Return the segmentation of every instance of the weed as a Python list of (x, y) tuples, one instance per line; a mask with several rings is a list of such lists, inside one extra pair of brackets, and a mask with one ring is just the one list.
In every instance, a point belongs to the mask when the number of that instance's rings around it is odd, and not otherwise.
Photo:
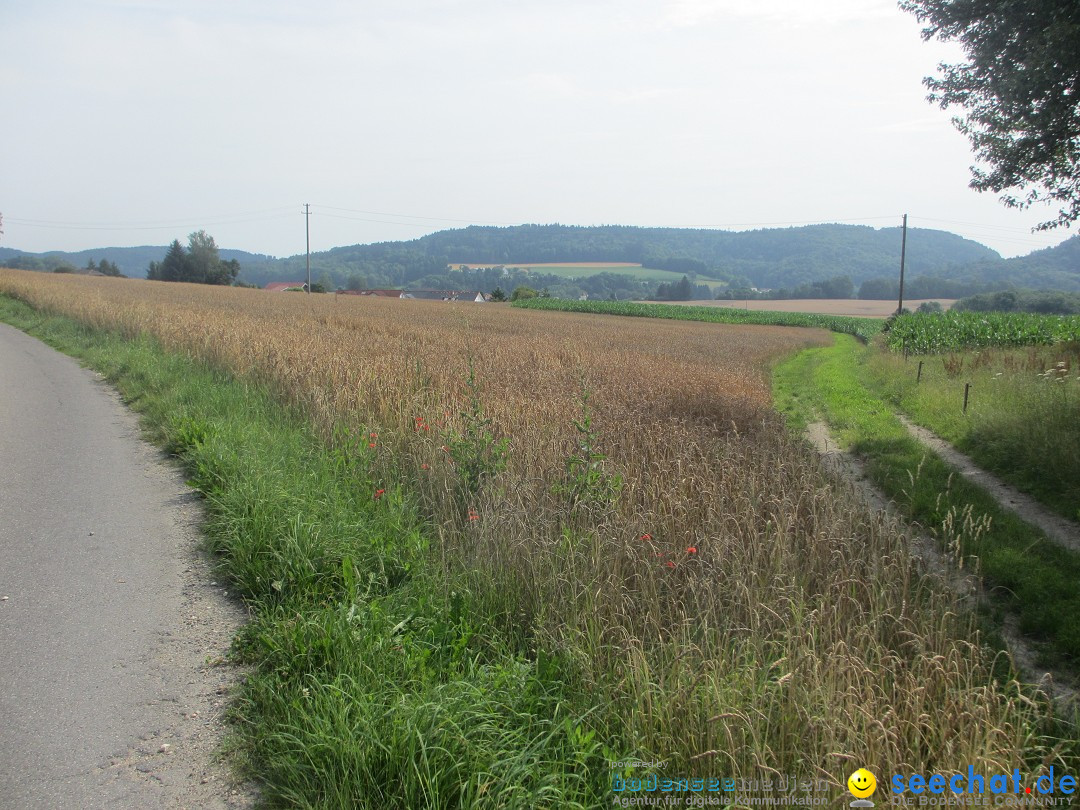
[(467, 393), (468, 406), (460, 413), (461, 430), (450, 430), (445, 434), (446, 451), (452, 460), (463, 491), (469, 496), (475, 495), (486, 481), (492, 478), (505, 468), (509, 451), (509, 438), (496, 436), (494, 421), (485, 413), (481, 397), (482, 387), (476, 376), (475, 364), (470, 357), (465, 385)]
[(622, 477), (607, 471), (603, 465), (607, 457), (598, 450), (598, 436), (593, 427), (593, 413), (589, 406), (590, 393), (583, 382), (580, 396), (581, 416), (572, 423), (577, 433), (576, 451), (567, 457), (565, 464), (565, 479), (554, 486), (554, 492), (569, 503), (571, 511), (600, 509), (605, 510), (613, 508), (617, 500), (623, 484)]

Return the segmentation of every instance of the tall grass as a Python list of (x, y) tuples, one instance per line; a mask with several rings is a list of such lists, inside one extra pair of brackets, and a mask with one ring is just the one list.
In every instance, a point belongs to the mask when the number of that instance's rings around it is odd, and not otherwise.
[[(407, 528), (380, 527), (377, 545), (416, 554), (393, 570), (422, 566), (432, 577), (394, 579), (376, 558), (319, 552), (314, 572), (305, 549), (322, 548), (319, 512), (276, 486), (249, 496), (245, 520), (260, 522), (272, 514), (278, 579), (235, 577), (249, 599), (279, 605), (271, 639), (247, 637), (273, 678), (252, 687), (243, 714), (264, 767), (299, 774), (279, 788), (282, 801), (383, 801), (385, 806), (562, 806), (562, 801), (596, 803), (595, 786), (617, 759), (663, 760), (666, 775), (752, 777), (775, 772), (843, 784), (855, 761), (882, 772), (974, 768), (997, 772), (1055, 759), (1041, 733), (1045, 708), (1022, 695), (1018, 684), (993, 679), (994, 662), (946, 591), (919, 572), (903, 532), (826, 478), (814, 456), (788, 437), (770, 405), (767, 369), (775, 357), (826, 339), (822, 332), (591, 317), (580, 315), (362, 299), (350, 300), (2, 272), (0, 292), (127, 336), (150, 335), (162, 345), (269, 390), (340, 458), (365, 457), (360, 500), (409, 499), (422, 518), (422, 542)], [(318, 611), (286, 600), (292, 578), (307, 578), (316, 586)], [(289, 723), (266, 727), (261, 719), (288, 711)], [(224, 446), (205, 457), (233, 457)]]
[(1061, 547), (1008, 510), (979, 487), (958, 476), (953, 469), (911, 436), (873, 385), (867, 385), (866, 362), (877, 350), (859, 345), (845, 336), (837, 336), (836, 346), (808, 351), (778, 367), (776, 378), (785, 410), (805, 422), (807, 411), (816, 410), (843, 442), (868, 459), (867, 474), (879, 490), (889, 496), (908, 515), (937, 536), (943, 550), (954, 555), (958, 563), (978, 572), (994, 596), (994, 611), (1000, 615), (1007, 611), (1016, 615), (1021, 632), (1038, 641), (1040, 658), (1062, 671), (1076, 673), (1080, 658), (1080, 631), (1074, 619), (1080, 610), (1080, 555)]
[[(886, 352), (871, 353), (869, 367), (873, 379), (890, 400), (918, 421), (971, 456), (981, 466), (1014, 483), (1066, 517), (1080, 520), (1080, 344), (1065, 343), (1050, 347), (1041, 346), (1016, 349), (985, 349), (936, 355), (915, 355), (905, 360)], [(965, 385), (970, 385), (968, 411), (963, 408)]]

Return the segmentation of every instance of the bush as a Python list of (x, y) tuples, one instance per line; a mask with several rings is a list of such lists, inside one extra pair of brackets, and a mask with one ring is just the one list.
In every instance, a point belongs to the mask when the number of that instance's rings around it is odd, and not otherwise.
[(519, 285), (513, 290), (510, 301), (516, 301), (532, 299), (538, 297), (538, 292), (533, 288), (523, 285)]

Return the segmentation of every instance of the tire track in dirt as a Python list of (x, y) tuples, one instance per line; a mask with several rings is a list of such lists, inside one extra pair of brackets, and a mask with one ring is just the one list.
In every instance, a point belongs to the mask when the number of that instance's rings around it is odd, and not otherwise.
[(967, 456), (955, 449), (951, 444), (924, 428), (913, 423), (901, 414), (896, 414), (899, 420), (914, 438), (931, 449), (964, 477), (989, 493), (1002, 508), (1013, 512), (1026, 522), (1039, 528), (1053, 541), (1070, 550), (1080, 553), (1080, 525), (1055, 513), (1033, 498), (978, 466)]
[[(919, 525), (908, 522), (902, 515), (896, 505), (873, 485), (867, 473), (864, 460), (841, 447), (832, 437), (826, 424), (816, 421), (806, 426), (805, 437), (822, 458), (827, 469), (854, 489), (866, 503), (906, 527), (913, 544), (912, 553), (927, 573), (937, 578), (955, 594), (961, 606), (974, 609), (977, 604), (992, 604), (979, 577), (958, 569), (953, 558), (943, 550), (937, 540), (925, 533)], [(1038, 666), (1038, 654), (1032, 642), (1020, 633), (1015, 618), (1009, 616), (1001, 625), (1000, 632), (1015, 666), (1020, 673), (1062, 707), (1080, 705), (1080, 692), (1069, 674)], [(968, 459), (968, 464), (985, 475)], [(1004, 508), (1012, 508), (1008, 503), (1001, 503)], [(973, 479), (976, 484), (983, 485), (981, 481)]]

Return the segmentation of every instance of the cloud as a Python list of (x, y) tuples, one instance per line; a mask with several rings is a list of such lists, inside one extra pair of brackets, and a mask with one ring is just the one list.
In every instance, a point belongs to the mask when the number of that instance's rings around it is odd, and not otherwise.
[(870, 128), (866, 132), (877, 134), (889, 134), (893, 133), (910, 134), (941, 132), (943, 128), (948, 128), (948, 122), (941, 117), (925, 117), (913, 119), (891, 122)]
[(689, 27), (733, 20), (743, 20), (790, 27), (822, 24), (827, 25), (865, 21), (897, 15), (896, 6), (881, 0), (822, 0), (818, 2), (803, 0), (759, 0), (753, 3), (742, 0), (666, 0), (664, 12), (664, 22), (671, 27)]

